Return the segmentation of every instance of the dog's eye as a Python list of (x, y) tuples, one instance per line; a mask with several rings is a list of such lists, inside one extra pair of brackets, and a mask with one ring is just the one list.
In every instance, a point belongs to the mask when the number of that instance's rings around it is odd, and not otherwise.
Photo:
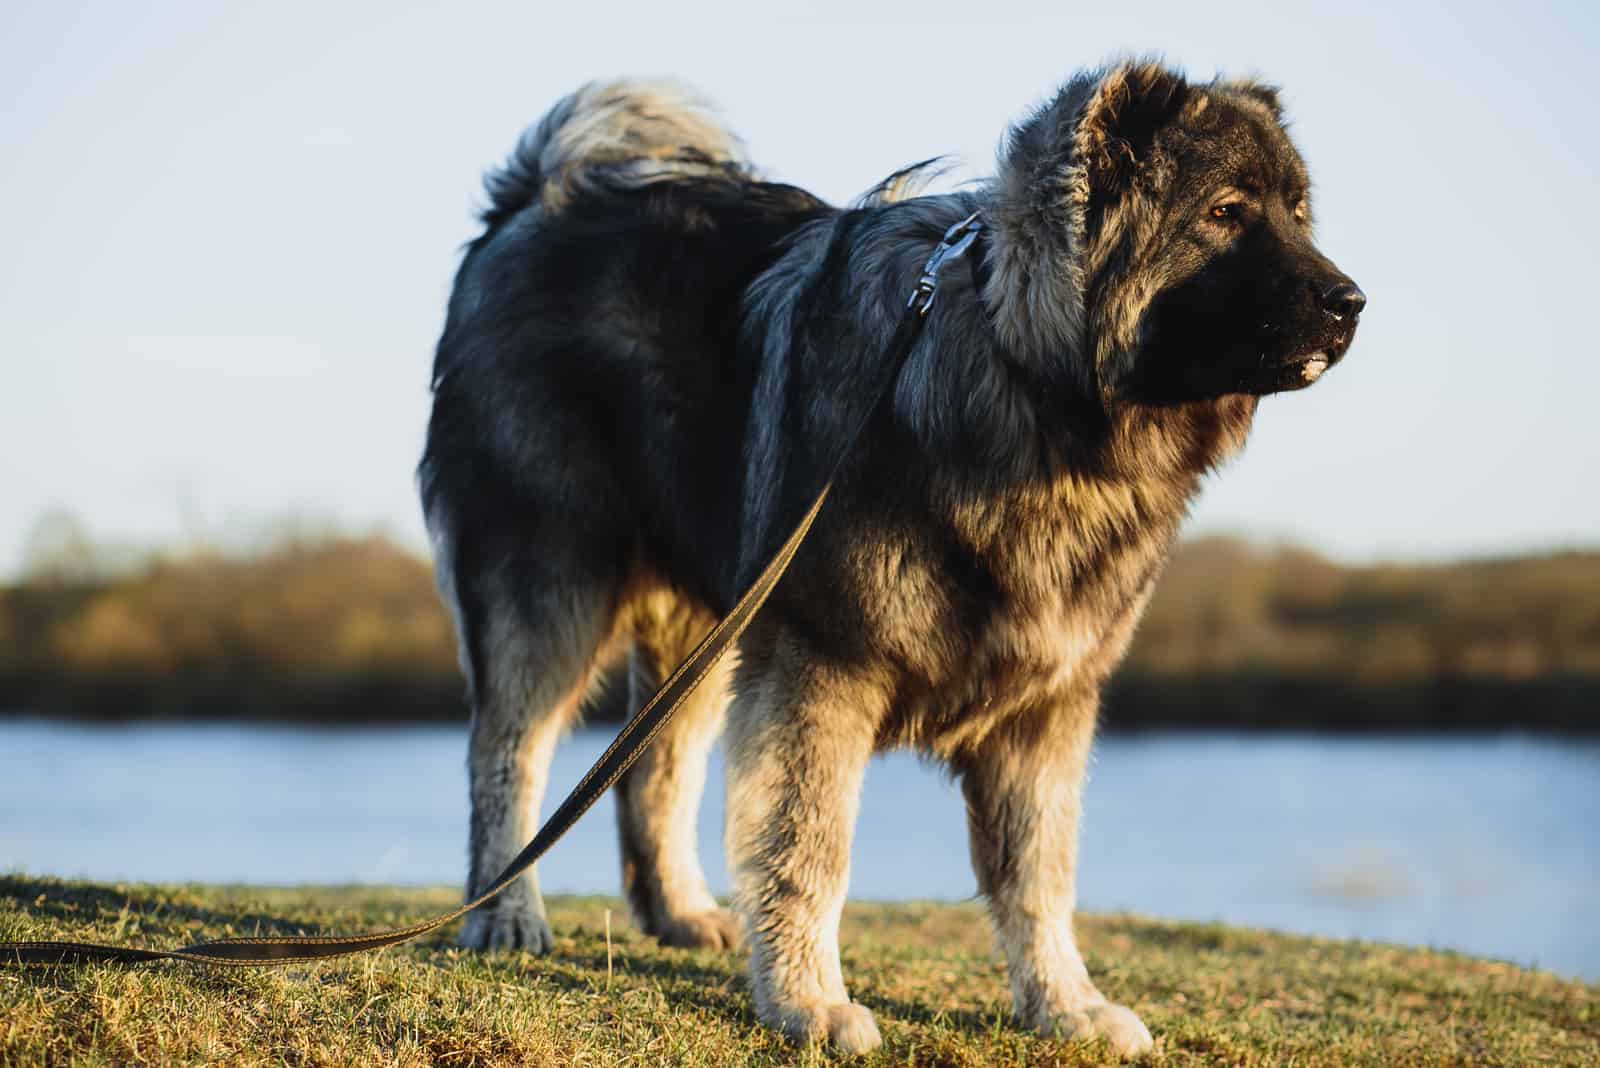
[(1236, 201), (1231, 201), (1217, 204), (1211, 207), (1208, 214), (1211, 219), (1222, 222), (1239, 222), (1243, 216), (1243, 205)]

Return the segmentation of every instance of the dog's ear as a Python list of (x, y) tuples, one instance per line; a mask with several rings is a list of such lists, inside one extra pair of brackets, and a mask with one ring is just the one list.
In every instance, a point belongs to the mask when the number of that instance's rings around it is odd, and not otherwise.
[(1159, 131), (1177, 119), (1195, 94), (1183, 76), (1151, 62), (1121, 64), (1105, 72), (1083, 106), (1075, 137), (1077, 153), (1088, 173), (1091, 189), (1107, 194), (1123, 188), (1150, 157)]
[(1217, 88), (1236, 94), (1240, 97), (1265, 109), (1275, 123), (1283, 124), (1284, 112), (1278, 87), (1251, 79), (1243, 80), (1221, 81), (1214, 83)]
[(1275, 121), (1282, 122), (1284, 114), (1279, 89), (1274, 86), (1255, 81), (1248, 81), (1240, 84), (1241, 90), (1249, 97), (1266, 107), (1271, 114)]

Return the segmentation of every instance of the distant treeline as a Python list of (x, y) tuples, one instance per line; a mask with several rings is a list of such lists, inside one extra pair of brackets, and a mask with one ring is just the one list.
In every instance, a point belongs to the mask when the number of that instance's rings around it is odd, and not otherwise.
[[(1173, 559), (1129, 657), (1106, 696), (1105, 723), (1113, 729), (1158, 726), (1348, 729), (1519, 728), (1600, 731), (1600, 551), (1423, 566), (1340, 567), (1304, 550), (1261, 549), (1234, 539), (1189, 542)], [(378, 722), (462, 719), (465, 713), (451, 627), (435, 596), (428, 564), (383, 538), (295, 538), (246, 556), (199, 552), (150, 561), (111, 577), (68, 566), (36, 567), (0, 592), (0, 709), (9, 714), (55, 714), (107, 718), (249, 718), (302, 721)], [(614, 699), (596, 711), (598, 719), (623, 713)]]

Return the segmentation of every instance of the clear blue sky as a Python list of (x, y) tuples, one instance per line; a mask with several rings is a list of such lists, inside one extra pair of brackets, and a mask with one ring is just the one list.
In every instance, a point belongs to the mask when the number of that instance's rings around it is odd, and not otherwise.
[(759, 4), (373, 4), (37, 3), (10, 7), (0, 49), (0, 573), (15, 567), (26, 530), (43, 508), (68, 507), (100, 535), (154, 541), (288, 512), (331, 517), (357, 529), (380, 526), (422, 546), (411, 475), (426, 416), (428, 367), (459, 245), (472, 235), (481, 173), (555, 97), (592, 76), (669, 73), (711, 94), (773, 175), (843, 200), (903, 163), (948, 151), (986, 174), (1003, 127), (1074, 70), (1123, 51), (1158, 51), (1196, 76), (1254, 72), (1283, 85), (1296, 134), (1316, 177), (1322, 246), (1367, 290), (1372, 302), (1351, 357), (1312, 391), (1266, 401), (1247, 451), (1208, 487), (1189, 529), (1293, 538), (1345, 559), (1436, 557), (1600, 542), (1600, 360), (1595, 337), (1600, 151), (1589, 76), (1600, 44), (1596, 7), (1339, 3), (1237, 7), (1214, 3), (786, 5), (781, 19)]

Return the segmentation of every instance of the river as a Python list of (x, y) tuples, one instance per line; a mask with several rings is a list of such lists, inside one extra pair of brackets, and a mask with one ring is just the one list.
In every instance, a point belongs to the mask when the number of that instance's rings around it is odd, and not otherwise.
[[(1600, 981), (1600, 744), (1596, 742), (1519, 735), (1350, 737), (1202, 732), (1111, 735), (1099, 740), (1086, 796), (1079, 893), (1081, 907), (1448, 948)], [(462, 877), (466, 825), (464, 727), (439, 726), (346, 729), (198, 724), (86, 725), (27, 718), (0, 720), (0, 870), (110, 880), (252, 883), (454, 883)], [(938, 771), (904, 753), (876, 759), (868, 773), (853, 854), (851, 897), (858, 899), (963, 899), (974, 895), (959, 790)], [(616, 893), (620, 882), (609, 797), (540, 866), (546, 892)], [(721, 753), (716, 754), (701, 818), (702, 854), (715, 891), (728, 888), (721, 848)], [(559, 749), (550, 793), (559, 798), (609, 740), (609, 731), (580, 731)]]

